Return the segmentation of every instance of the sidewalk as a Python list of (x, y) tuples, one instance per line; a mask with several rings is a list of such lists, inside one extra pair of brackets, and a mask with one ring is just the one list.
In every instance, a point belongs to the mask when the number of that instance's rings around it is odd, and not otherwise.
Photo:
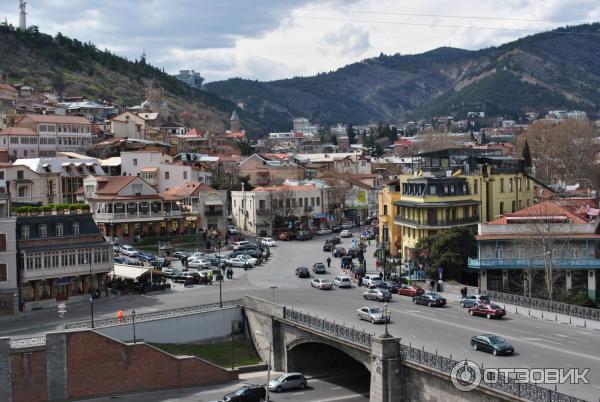
[[(586, 328), (598, 331), (600, 331), (600, 321), (590, 320), (586, 320), (582, 318), (535, 309), (531, 309), (526, 307), (502, 303), (497, 303), (500, 305), (506, 310), (507, 314), (518, 315), (524, 317), (552, 322), (556, 322), (558, 324), (568, 325), (579, 328)], [(455, 303), (458, 307), (461, 299), (461, 296), (459, 292), (452, 292), (453, 285), (445, 287), (445, 291), (439, 293), (445, 297), (449, 303)], [(469, 288), (469, 295), (477, 292), (477, 288)], [(458, 286), (455, 287), (459, 290)]]

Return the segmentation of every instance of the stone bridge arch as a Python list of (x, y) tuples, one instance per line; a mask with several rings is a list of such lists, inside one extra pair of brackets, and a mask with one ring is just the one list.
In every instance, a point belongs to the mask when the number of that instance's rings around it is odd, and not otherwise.
[(370, 372), (372, 367), (372, 358), (369, 352), (334, 340), (311, 334), (297, 336), (287, 341), (285, 345), (285, 352), (286, 356), (285, 360), (288, 371), (297, 371), (298, 364), (297, 357), (293, 355), (300, 350), (305, 349), (302, 345), (314, 345), (315, 348), (320, 348), (324, 354), (333, 349), (337, 350), (362, 365), (366, 370)]

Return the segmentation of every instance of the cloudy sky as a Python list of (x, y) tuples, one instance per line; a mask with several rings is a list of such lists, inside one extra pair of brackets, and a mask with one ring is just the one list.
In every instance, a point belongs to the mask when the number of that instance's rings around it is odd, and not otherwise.
[[(304, 75), (333, 70), (349, 63), (381, 54), (418, 53), (441, 46), (449, 46), (473, 49), (501, 44), (519, 37), (565, 25), (600, 20), (600, 2), (596, 0), (335, 0), (328, 1), (279, 0), (28, 0), (28, 25), (38, 25), (41, 31), (54, 35), (59, 32), (83, 41), (92, 41), (101, 49), (107, 48), (116, 53), (131, 59), (138, 58), (145, 51), (149, 62), (172, 73), (181, 68), (194, 68), (210, 81), (235, 77), (268, 80)], [(0, 0), (0, 19), (6, 17), (9, 23), (18, 25), (18, 0)]]

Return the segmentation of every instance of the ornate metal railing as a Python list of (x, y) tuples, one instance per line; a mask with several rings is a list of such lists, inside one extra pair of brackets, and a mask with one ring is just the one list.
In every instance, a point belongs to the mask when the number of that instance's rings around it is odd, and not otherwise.
[(316, 316), (311, 315), (289, 309), (284, 309), (284, 318), (312, 329), (314, 329), (327, 335), (333, 336), (356, 344), (362, 346), (370, 348), (372, 345), (372, 336), (371, 334), (341, 325)]
[(558, 302), (535, 298), (531, 298), (523, 296), (493, 291), (488, 291), (482, 292), (487, 294), (493, 301), (521, 306), (533, 309), (541, 310), (559, 314), (563, 314), (590, 320), (600, 320), (600, 309), (596, 309)]
[[(584, 400), (563, 394), (559, 392), (530, 383), (520, 383), (515, 381), (515, 379), (498, 374), (498, 382), (482, 384), (479, 386), (486, 387), (501, 392), (528, 400), (538, 402), (585, 402)], [(450, 375), (454, 366), (461, 362), (413, 347), (400, 344), (401, 354), (405, 360), (429, 367)], [(482, 369), (482, 378), (484, 378)]]
[(38, 347), (45, 346), (46, 344), (46, 340), (45, 336), (41, 336), (37, 337), (10, 338), (10, 349), (18, 349)]
[[(161, 311), (156, 312), (140, 313), (135, 315), (135, 322), (141, 322), (183, 316), (221, 309), (220, 303), (213, 303), (208, 304)], [(130, 314), (124, 316), (122, 320), (115, 318), (109, 318), (94, 320), (94, 328), (100, 328), (132, 323), (133, 318)], [(82, 321), (80, 322), (69, 322), (65, 324), (65, 329), (82, 329), (91, 328), (91, 321)], [(245, 300), (241, 299), (235, 299), (237, 300), (223, 301), (222, 306), (223, 309), (243, 306)]]

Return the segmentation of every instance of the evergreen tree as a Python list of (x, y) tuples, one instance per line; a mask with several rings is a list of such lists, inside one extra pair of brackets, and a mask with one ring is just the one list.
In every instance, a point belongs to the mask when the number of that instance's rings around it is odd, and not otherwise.
[(532, 165), (532, 159), (530, 149), (527, 140), (525, 140), (525, 142), (523, 146), (522, 155), (524, 162), (525, 167), (531, 167)]
[(349, 124), (347, 128), (347, 134), (349, 142), (349, 144), (356, 144), (356, 133), (352, 125), (353, 124)]
[(337, 137), (336, 135), (332, 135), (331, 141), (332, 143), (332, 145), (338, 145)]

